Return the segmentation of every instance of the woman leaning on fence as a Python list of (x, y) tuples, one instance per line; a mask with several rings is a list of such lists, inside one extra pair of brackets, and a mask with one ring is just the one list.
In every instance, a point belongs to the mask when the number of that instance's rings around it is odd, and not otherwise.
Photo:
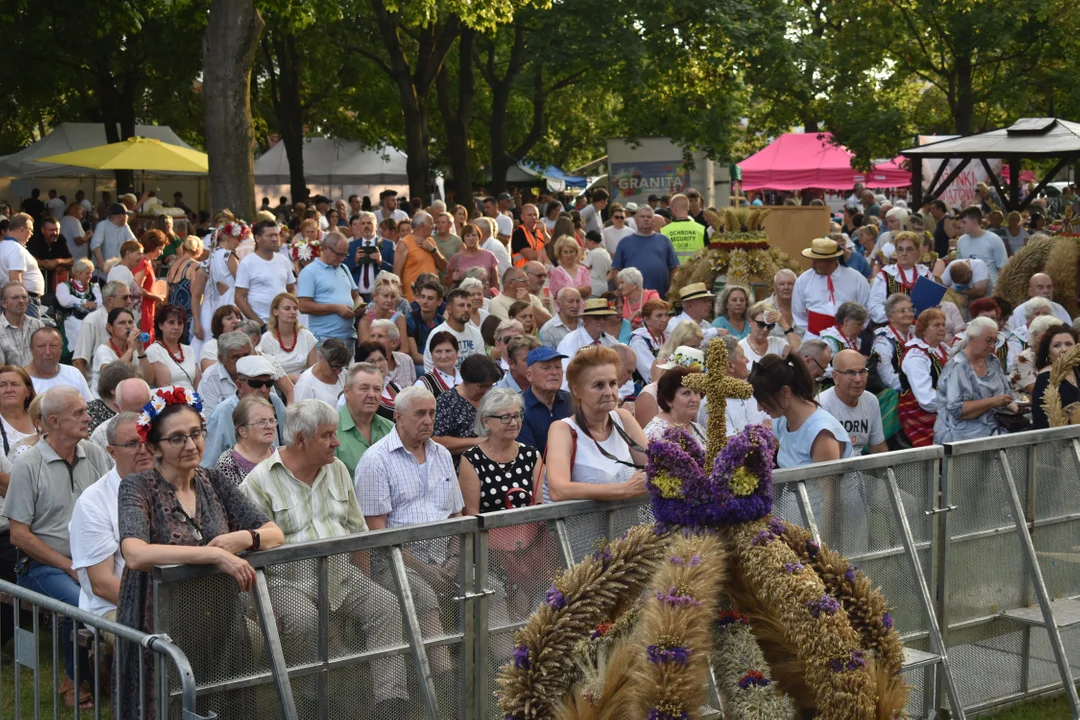
[[(233, 578), (243, 591), (251, 590), (255, 581), (254, 569), (238, 554), (283, 544), (282, 530), (253, 507), (232, 480), (223, 477), (217, 470), (200, 468), (206, 432), (198, 395), (177, 387), (156, 389), (138, 424), (138, 432), (155, 458), (155, 469), (124, 477), (119, 492), (119, 524), (121, 547), (127, 566), (122, 578), (118, 608), (118, 622), (147, 633), (155, 632), (150, 573), (155, 565), (184, 564), (212, 564)], [(206, 649), (212, 646), (207, 637), (228, 651), (212, 654), (214, 667), (220, 669), (239, 651), (231, 635), (244, 627), (237, 605), (228, 606), (235, 593), (223, 592), (219, 598), (195, 600), (196, 623), (171, 629), (173, 637), (183, 646), (183, 636), (203, 638)], [(139, 697), (139, 671), (137, 648), (126, 642), (121, 652), (122, 677), (119, 684), (124, 717), (137, 717), (140, 702), (145, 702), (147, 717), (154, 717), (153, 652), (144, 652), (141, 659), (146, 671), (143, 698)], [(175, 597), (177, 607), (186, 604)], [(188, 651), (194, 661), (199, 657)]]

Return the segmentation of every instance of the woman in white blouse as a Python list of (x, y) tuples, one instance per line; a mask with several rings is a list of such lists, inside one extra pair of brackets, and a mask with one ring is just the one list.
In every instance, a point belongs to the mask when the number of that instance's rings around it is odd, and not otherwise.
[(272, 301), (267, 327), (267, 332), (262, 335), (259, 345), (260, 352), (277, 360), (294, 383), (298, 381), (301, 373), (307, 368), (314, 366), (318, 360), (317, 341), (313, 334), (298, 323), (299, 310), (297, 297), (290, 293), (280, 293)]
[(136, 326), (133, 313), (126, 308), (114, 308), (107, 317), (106, 329), (109, 335), (108, 340), (95, 350), (91, 363), (92, 371), (91, 388), (97, 388), (101, 367), (119, 360), (137, 365), (144, 380), (152, 383), (154, 376), (153, 367), (144, 348), (144, 343)]
[(738, 342), (749, 362), (751, 367), (763, 357), (770, 354), (785, 357), (791, 348), (783, 337), (779, 337), (770, 334), (776, 325), (778, 312), (776, 308), (766, 302), (762, 301), (754, 304), (746, 314), (749, 319), (750, 329), (749, 335)]
[(947, 333), (944, 313), (934, 308), (929, 308), (920, 313), (915, 324), (914, 338), (906, 343), (900, 367), (900, 379), (902, 386), (898, 414), (902, 428), (909, 441), (917, 448), (933, 444), (934, 425), (938, 409), (938, 379), (949, 358), (949, 347), (944, 343)]
[(94, 268), (93, 263), (85, 258), (81, 258), (74, 263), (70, 280), (58, 284), (56, 288), (56, 299), (62, 309), (63, 326), (67, 347), (70, 351), (74, 351), (77, 333), (85, 316), (102, 304), (101, 287), (91, 281)]
[(181, 339), (187, 325), (188, 315), (182, 307), (169, 304), (158, 309), (155, 318), (155, 336), (159, 339), (146, 349), (146, 354), (153, 369), (152, 387), (183, 386), (186, 390), (194, 392), (202, 376), (192, 346), (181, 344)]
[(210, 326), (213, 337), (203, 342), (199, 355), (200, 370), (204, 372), (218, 362), (217, 352), (218, 348), (217, 338), (223, 334), (233, 331), (243, 318), (241, 312), (236, 306), (227, 304), (220, 307), (215, 311)]

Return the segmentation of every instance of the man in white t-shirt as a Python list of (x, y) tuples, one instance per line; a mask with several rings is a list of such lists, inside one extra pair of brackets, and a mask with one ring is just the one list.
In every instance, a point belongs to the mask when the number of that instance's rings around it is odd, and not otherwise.
[(995, 285), (999, 273), (1009, 258), (1003, 240), (997, 235), (982, 228), (982, 211), (977, 205), (963, 209), (959, 216), (960, 226), (964, 233), (957, 241), (957, 256), (961, 258), (980, 259), (986, 263), (990, 279), (990, 289)]
[(468, 292), (460, 289), (455, 289), (446, 296), (446, 304), (445, 321), (430, 331), (424, 350), (424, 362), (425, 372), (430, 372), (435, 368), (430, 348), (431, 338), (441, 332), (450, 332), (458, 341), (458, 358), (456, 367), (460, 368), (461, 364), (468, 355), (476, 353), (484, 353), (486, 348), (481, 334), (475, 327), (469, 324), (471, 313), (471, 300)]
[(237, 269), (234, 301), (245, 317), (265, 324), (270, 316), (270, 306), (274, 297), (284, 291), (295, 293), (295, 277), (290, 261), (279, 253), (280, 237), (278, 224), (268, 221), (260, 221), (251, 230), (255, 239), (255, 250), (241, 261)]
[(124, 242), (120, 250), (120, 261), (109, 270), (106, 282), (123, 282), (137, 298), (139, 289), (136, 285), (133, 274), (134, 268), (142, 262), (143, 252), (141, 244), (135, 240)]
[(106, 450), (115, 463), (113, 469), (84, 491), (75, 503), (69, 526), (72, 571), (77, 573), (80, 586), (79, 609), (114, 620), (119, 599), (120, 580), (125, 566), (125, 561), (121, 552), (118, 517), (118, 493), (122, 477), (154, 468), (154, 458), (140, 438), (137, 431), (138, 414), (134, 412), (121, 412), (106, 422)]
[(125, 242), (137, 239), (127, 223), (127, 209), (122, 203), (114, 203), (109, 206), (107, 219), (99, 221), (94, 230), (94, 234), (90, 243), (90, 249), (96, 266), (100, 272), (104, 272), (106, 261), (114, 257), (119, 257), (121, 245)]
[(853, 350), (841, 350), (832, 360), (834, 387), (820, 394), (819, 400), (821, 406), (843, 425), (857, 454), (886, 452), (888, 448), (885, 441), (879, 403), (875, 396), (865, 391), (869, 372), (866, 366), (866, 357)]
[(379, 194), (380, 206), (375, 213), (379, 223), (389, 217), (399, 222), (409, 219), (409, 215), (397, 207), (397, 192), (390, 189), (386, 189)]
[(31, 363), (25, 368), (30, 376), (36, 394), (41, 394), (54, 386), (67, 386), (76, 389), (88, 403), (93, 401), (94, 397), (90, 390), (85, 378), (77, 368), (59, 363), (63, 346), (61, 335), (56, 328), (47, 326), (38, 329), (31, 336)]
[(615, 256), (616, 251), (619, 241), (626, 236), (633, 234), (634, 231), (626, 222), (627, 215), (625, 209), (617, 203), (612, 206), (611, 219), (612, 225), (602, 229), (603, 246), (608, 252), (611, 257)]
[(67, 242), (73, 261), (89, 257), (89, 244), (93, 235), (93, 231), (84, 231), (82, 224), (85, 214), (84, 206), (76, 202), (69, 205), (66, 213), (60, 220), (60, 232)]
[(45, 279), (39, 268), (37, 261), (25, 247), (34, 231), (34, 223), (30, 215), (25, 213), (16, 213), (9, 220), (8, 231), (0, 242), (0, 283), (17, 282), (23, 285), (30, 297), (27, 313), (30, 317), (37, 318), (41, 316), (40, 307), (40, 299), (45, 291)]
[(512, 218), (499, 212), (498, 203), (495, 197), (488, 196), (482, 202), (484, 215), (495, 220), (497, 227), (497, 238), (505, 243), (509, 243), (513, 230), (513, 222)]
[(987, 295), (989, 290), (989, 272), (985, 262), (977, 258), (964, 259), (955, 259), (947, 265), (940, 278), (940, 282), (946, 287), (967, 298), (969, 302)]
[(604, 247), (600, 245), (600, 239), (595, 232), (586, 233), (585, 244), (586, 254), (583, 264), (589, 269), (590, 277), (590, 285), (593, 296), (599, 296), (608, 290), (608, 282), (607, 278), (612, 264), (612, 257)]

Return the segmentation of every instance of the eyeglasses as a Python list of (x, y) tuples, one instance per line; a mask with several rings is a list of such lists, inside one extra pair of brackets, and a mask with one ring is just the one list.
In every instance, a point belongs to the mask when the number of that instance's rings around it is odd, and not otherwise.
[(332, 372), (338, 373), (345, 369), (348, 365), (337, 365), (327, 362)]
[(180, 449), (184, 448), (189, 440), (197, 446), (205, 439), (207, 432), (205, 428), (201, 428), (194, 431), (188, 435), (184, 434), (180, 434), (172, 435), (162, 439), (163, 442), (166, 442), (175, 449)]
[(485, 416), (491, 419), (499, 419), (503, 425), (509, 425), (516, 420), (519, 423), (523, 421), (523, 413), (513, 413), (515, 414), (495, 415), (491, 415)]
[(339, 257), (343, 258), (347, 256), (349, 252), (340, 252), (327, 245), (324, 245), (323, 248), (328, 251)]
[(765, 330), (772, 331), (776, 325), (776, 322), (770, 323), (766, 323), (768, 322), (754, 320), (754, 322), (759, 329)]
[(145, 444), (140, 441), (135, 441), (121, 444), (119, 443), (111, 444), (111, 447), (117, 448), (130, 449), (141, 447)]
[(269, 427), (277, 427), (278, 423), (277, 418), (271, 418), (267, 419), (262, 419), (245, 424), (246, 427), (251, 427), (253, 426), (261, 429), (265, 429)]
[(271, 379), (267, 380), (249, 379), (245, 379), (244, 381), (250, 388), (255, 389), (270, 388), (275, 382)]
[(542, 273), (528, 272), (527, 274), (532, 275), (541, 280), (545, 280), (549, 277), (547, 273)]
[(817, 366), (823, 373), (827, 372), (826, 368), (819, 362), (817, 358), (816, 358), (812, 356), (810, 358)]
[(503, 344), (508, 344), (515, 336), (505, 336), (507, 337), (499, 338), (499, 342)]
[(898, 314), (914, 314), (914, 309), (910, 306), (903, 306), (905, 307), (898, 308), (893, 311)]
[(844, 370), (842, 371), (833, 369), (834, 375), (839, 374), (854, 379), (855, 377), (864, 376), (864, 377), (869, 375), (869, 371), (866, 367), (862, 369), (854, 370)]

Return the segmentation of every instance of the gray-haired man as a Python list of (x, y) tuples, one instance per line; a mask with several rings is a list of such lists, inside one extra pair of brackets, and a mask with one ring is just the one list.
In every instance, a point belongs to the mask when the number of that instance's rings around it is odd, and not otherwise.
[[(307, 399), (288, 407), (285, 418), (286, 445), (255, 467), (240, 486), (243, 493), (272, 520), (282, 526), (286, 544), (329, 539), (368, 531), (347, 467), (335, 456), (339, 415), (333, 407), (319, 400)], [(395, 596), (370, 578), (370, 554), (355, 552), (349, 563), (331, 562), (328, 586), (331, 618), (355, 624), (369, 640), (369, 649), (388, 648), (402, 643), (402, 629)], [(314, 577), (297, 568), (285, 568), (269, 574), (269, 587), (287, 657), (296, 653), (298, 660), (310, 638), (317, 634), (317, 585)], [(404, 717), (407, 709), (406, 669), (403, 656), (394, 656), (373, 662), (375, 707), (374, 717)], [(314, 703), (315, 697), (301, 699)]]

